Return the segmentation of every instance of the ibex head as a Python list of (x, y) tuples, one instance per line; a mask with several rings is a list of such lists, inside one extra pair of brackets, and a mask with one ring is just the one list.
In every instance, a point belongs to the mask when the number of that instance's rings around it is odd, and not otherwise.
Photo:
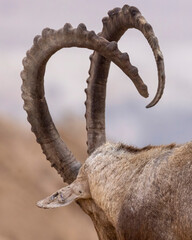
[(76, 179), (69, 185), (61, 189), (54, 193), (50, 196), (45, 199), (38, 202), (37, 205), (38, 206), (44, 208), (53, 208), (65, 206), (76, 200), (81, 199), (87, 199), (91, 198), (91, 195), (88, 181), (87, 176), (83, 170), (82, 171), (83, 167), (81, 167), (78, 175)]
[[(130, 78), (140, 94), (144, 97), (148, 97), (147, 87), (139, 76), (137, 68), (131, 65), (129, 57), (127, 53), (121, 53), (118, 47), (117, 43), (126, 30), (131, 28), (135, 28), (142, 32), (150, 45), (154, 54), (158, 72), (158, 87), (157, 92), (153, 100), (147, 107), (151, 107), (155, 105), (162, 96), (165, 82), (164, 66), (163, 57), (159, 47), (158, 41), (151, 26), (141, 14), (137, 8), (126, 5), (122, 8), (116, 8), (108, 12), (109, 17), (103, 18), (103, 27), (102, 32), (97, 35), (94, 31), (87, 31), (85, 24), (80, 24), (76, 29), (67, 23), (64, 27), (56, 31), (48, 28), (44, 29), (41, 36), (35, 36), (32, 48), (28, 51), (26, 56), (23, 61), (24, 70), (20, 73), (23, 80), (22, 91), (22, 97), (24, 101), (24, 108), (28, 114), (28, 119), (37, 138), (37, 142), (41, 144), (42, 149), (47, 158), (62, 177), (64, 181), (69, 185), (63, 188), (44, 200), (38, 202), (38, 206), (46, 208), (52, 208), (66, 205), (77, 199), (82, 208), (92, 219), (100, 239), (118, 239), (117, 229), (118, 215), (121, 209), (126, 193), (123, 187), (127, 178), (130, 173), (128, 165), (130, 157), (136, 153), (139, 154), (151, 150), (153, 157), (160, 149), (154, 151), (152, 147), (140, 150), (119, 144), (112, 144), (106, 143), (105, 128), (105, 99), (107, 79), (111, 61), (115, 63)], [(75, 158), (62, 140), (53, 122), (49, 112), (44, 93), (44, 75), (47, 62), (52, 55), (59, 50), (67, 47), (76, 47), (92, 49), (95, 52), (90, 56), (91, 64), (89, 72), (90, 75), (87, 81), (88, 86), (85, 91), (87, 95), (86, 104), (86, 122), (88, 151), (89, 157), (82, 166)], [(166, 154), (173, 150), (170, 146), (166, 148), (162, 151)]]

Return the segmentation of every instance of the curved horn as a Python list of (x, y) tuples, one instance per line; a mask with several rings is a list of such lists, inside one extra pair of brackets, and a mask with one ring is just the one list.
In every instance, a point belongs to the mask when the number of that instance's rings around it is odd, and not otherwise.
[[(97, 147), (101, 145), (106, 141), (105, 130), (105, 108), (106, 86), (108, 74), (110, 66), (110, 61), (97, 53), (96, 51), (90, 56), (91, 64), (89, 72), (90, 76), (87, 80), (88, 86), (86, 90), (87, 95), (86, 106), (87, 111), (86, 116), (88, 139), (88, 154), (92, 153)], [(165, 82), (164, 66), (163, 57), (159, 47), (158, 41), (155, 35), (151, 26), (145, 19), (141, 14), (137, 8), (126, 5), (122, 8), (116, 8), (108, 12), (109, 17), (102, 18), (103, 23), (103, 27), (102, 31), (99, 35), (103, 37), (109, 41), (118, 41), (125, 32), (127, 30), (130, 28), (135, 28), (141, 31), (149, 43), (151, 47), (154, 54), (157, 66), (158, 72), (158, 89), (155, 97), (150, 104), (147, 105), (147, 108), (154, 106), (160, 99), (163, 93)], [(137, 68), (133, 67), (133, 71), (137, 72)]]
[[(61, 138), (53, 122), (49, 112), (44, 93), (44, 75), (47, 62), (52, 55), (61, 48), (70, 47), (75, 47), (88, 48), (97, 51), (106, 58), (108, 58), (120, 67), (125, 73), (129, 73), (129, 69), (132, 67), (126, 54), (121, 53), (118, 49), (116, 42), (110, 42), (103, 38), (97, 35), (92, 31), (87, 31), (85, 24), (81, 24), (74, 30), (70, 24), (66, 24), (63, 28), (57, 31), (46, 28), (42, 32), (42, 36), (35, 37), (34, 44), (31, 49), (27, 52), (27, 56), (23, 60), (24, 69), (21, 73), (21, 77), (23, 81), (22, 90), (22, 97), (24, 101), (24, 108), (28, 114), (28, 120), (32, 126), (32, 130), (35, 134), (38, 142), (41, 146), (47, 158), (63, 178), (65, 182), (70, 183), (76, 178), (79, 169), (81, 165), (74, 157)], [(142, 93), (143, 95), (147, 95), (147, 89), (137, 73), (136, 77), (138, 80), (138, 88)]]

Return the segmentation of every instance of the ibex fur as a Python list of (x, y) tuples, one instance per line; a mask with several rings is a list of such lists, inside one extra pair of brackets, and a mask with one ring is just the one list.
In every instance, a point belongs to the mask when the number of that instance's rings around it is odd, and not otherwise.
[[(43, 30), (42, 35), (35, 38), (33, 47), (27, 53), (27, 57), (23, 60), (24, 70), (21, 75), (23, 82), (22, 88), (25, 105), (24, 107), (28, 114), (28, 119), (32, 126), (32, 130), (36, 135), (37, 139), (48, 159), (68, 185), (45, 199), (38, 202), (38, 206), (44, 208), (52, 208), (64, 206), (76, 201), (81, 207), (92, 219), (100, 240), (192, 240), (192, 142), (181, 145), (174, 144), (157, 146), (148, 146), (140, 149), (120, 143), (110, 143), (105, 141), (105, 125), (104, 118), (106, 83), (111, 60), (117, 64), (131, 79), (142, 96), (148, 97), (147, 89), (140, 77), (136, 68), (131, 65), (128, 55), (119, 51), (116, 43), (128, 28), (138, 28), (147, 39), (153, 51), (157, 65), (159, 83), (157, 93), (154, 99), (147, 107), (152, 107), (158, 102), (162, 95), (165, 81), (163, 57), (151, 26), (146, 21), (137, 8), (125, 5), (122, 9), (116, 8), (108, 13), (109, 17), (103, 19), (103, 30), (98, 36), (93, 32), (89, 32), (82, 23), (75, 30), (68, 24), (58, 31), (47, 29)], [(83, 165), (78, 162), (61, 139), (53, 123), (49, 113), (44, 94), (43, 81), (46, 64), (51, 55), (61, 48), (74, 46), (85, 47), (95, 50), (91, 58), (90, 76), (88, 80), (86, 107), (86, 118), (88, 137), (88, 150), (89, 156)]]

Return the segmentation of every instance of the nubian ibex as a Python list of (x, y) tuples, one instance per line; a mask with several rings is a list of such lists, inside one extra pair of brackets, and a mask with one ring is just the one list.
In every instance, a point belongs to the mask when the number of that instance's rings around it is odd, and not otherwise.
[[(105, 128), (105, 104), (106, 84), (111, 61), (121, 68), (128, 77), (132, 80), (138, 91), (144, 97), (148, 96), (147, 88), (140, 77), (137, 68), (131, 65), (128, 54), (119, 52), (117, 42), (128, 28), (135, 28), (141, 31), (150, 45), (155, 57), (158, 73), (158, 88), (155, 98), (147, 107), (153, 107), (162, 96), (165, 82), (164, 66), (163, 57), (156, 37), (151, 26), (141, 14), (137, 8), (126, 5), (122, 8), (116, 8), (108, 12), (108, 17), (103, 18), (103, 31), (97, 35), (92, 31), (88, 31), (82, 23), (75, 30), (69, 23), (57, 31), (47, 28), (42, 31), (42, 35), (35, 37), (33, 46), (28, 52), (23, 61), (24, 69), (21, 74), (23, 80), (22, 91), (22, 96), (24, 100), (24, 108), (28, 114), (28, 119), (37, 138), (37, 142), (41, 144), (44, 154), (68, 185), (36, 204), (40, 207), (51, 208), (64, 206), (74, 201), (91, 217), (100, 240), (187, 240), (192, 239), (192, 142), (180, 145), (175, 144), (156, 146), (148, 146), (141, 149), (119, 143), (106, 143)], [(44, 93), (44, 75), (47, 61), (58, 50), (66, 47), (78, 47), (91, 49), (95, 51), (90, 57), (91, 63), (89, 73), (86, 103), (86, 120), (88, 152), (89, 156), (83, 165), (79, 163), (65, 145), (56, 129), (49, 112)]]

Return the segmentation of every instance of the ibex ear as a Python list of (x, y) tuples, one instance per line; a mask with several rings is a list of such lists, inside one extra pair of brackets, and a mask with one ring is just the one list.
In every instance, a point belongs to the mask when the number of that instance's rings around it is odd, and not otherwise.
[(63, 188), (59, 190), (50, 196), (44, 199), (37, 202), (37, 206), (41, 208), (45, 208), (46, 209), (51, 208), (55, 208), (64, 206), (68, 205), (72, 202), (82, 197), (80, 192), (74, 192), (70, 185), (68, 186)]

